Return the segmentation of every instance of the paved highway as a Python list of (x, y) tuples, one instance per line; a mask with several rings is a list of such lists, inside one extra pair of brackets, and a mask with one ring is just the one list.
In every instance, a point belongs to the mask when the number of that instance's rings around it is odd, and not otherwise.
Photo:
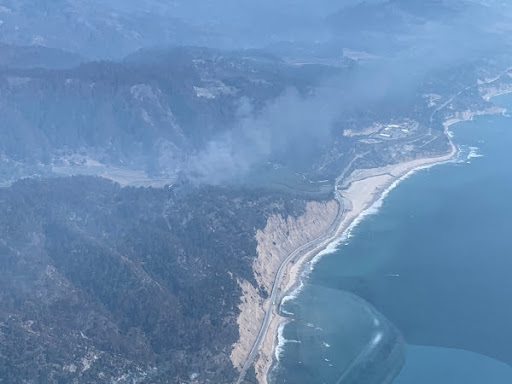
[[(269, 302), (270, 304), (257, 337), (235, 384), (241, 384), (244, 379), (248, 369), (252, 365), (262, 343), (267, 333), (271, 318), (273, 313), (277, 314), (280, 303), (279, 291), (286, 266), (296, 257), (302, 253), (307, 251), (311, 251), (336, 235), (336, 232), (343, 219), (344, 207), (343, 198), (338, 188), (340, 183), (343, 179), (356, 160), (364, 156), (369, 152), (355, 156), (336, 179), (334, 187), (334, 198), (338, 201), (339, 207), (337, 217), (327, 232), (318, 238), (294, 250), (281, 264), (278, 270), (273, 284)], [(465, 88), (454, 95), (433, 111), (430, 117), (430, 130), (433, 124), (435, 115), (448, 106), (451, 102), (465, 91), (479, 85), (473, 85)], [(493, 79), (482, 82), (483, 84), (487, 84), (498, 79), (507, 73), (512, 69), (512, 65)]]
[(338, 203), (339, 207), (336, 219), (327, 231), (321, 236), (299, 247), (289, 254), (287, 258), (282, 262), (276, 274), (269, 299), (269, 307), (266, 312), (265, 317), (257, 337), (246, 360), (238, 378), (235, 384), (241, 384), (245, 377), (248, 369), (250, 368), (268, 331), (268, 328), (273, 314), (277, 314), (281, 298), (279, 296), (283, 275), (287, 265), (296, 257), (304, 253), (312, 250), (334, 237), (343, 219), (344, 207), (343, 198), (341, 194), (338, 190), (338, 184), (344, 178), (346, 173), (357, 159), (363, 157), (366, 153), (354, 157), (341, 174), (336, 179), (334, 189), (334, 196)]

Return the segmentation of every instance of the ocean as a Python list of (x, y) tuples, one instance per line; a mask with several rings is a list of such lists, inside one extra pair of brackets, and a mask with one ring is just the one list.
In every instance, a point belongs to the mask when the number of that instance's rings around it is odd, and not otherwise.
[[(495, 115), (480, 117), (451, 126), (459, 153), (456, 161), (419, 171), (403, 181), (386, 196), (378, 210), (367, 216), (352, 230), (350, 236), (317, 262), (296, 295), (288, 298), (281, 308), (290, 320), (279, 331), (278, 363), (273, 368), (270, 377), (273, 383), (402, 384), (482, 384), (511, 384), (512, 377), (512, 117)], [(512, 111), (512, 95), (495, 98), (497, 104)]]

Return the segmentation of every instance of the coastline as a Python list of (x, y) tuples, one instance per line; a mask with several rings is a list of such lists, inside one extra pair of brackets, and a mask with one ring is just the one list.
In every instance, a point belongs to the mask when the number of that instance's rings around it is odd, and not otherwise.
[[(336, 249), (338, 245), (349, 237), (351, 232), (365, 216), (374, 213), (391, 190), (395, 188), (399, 183), (418, 171), (452, 161), (459, 151), (451, 140), (447, 130), (448, 126), (459, 121), (450, 121), (445, 127), (445, 133), (449, 139), (450, 147), (449, 153), (440, 156), (415, 159), (404, 162), (371, 169), (356, 169), (346, 179), (341, 186), (345, 189), (337, 190), (344, 205), (344, 211), (339, 222), (331, 235), (312, 249), (299, 256), (296, 261), (287, 265), (280, 286), (280, 291), (283, 292), (278, 309), (283, 302), (295, 298), (302, 288), (302, 281), (320, 258)], [(290, 320), (281, 314), (273, 308), (269, 328), (261, 345), (255, 365), (263, 365), (264, 383), (266, 384), (268, 375), (274, 363), (278, 360), (279, 346), (279, 330)]]
[[(271, 305), (271, 318), (267, 331), (261, 344), (254, 365), (261, 379), (257, 382), (267, 384), (269, 374), (272, 368), (279, 360), (279, 354), (283, 345), (282, 329), (290, 319), (282, 315), (280, 311), (281, 304), (289, 300), (294, 299), (303, 287), (303, 281), (314, 266), (324, 255), (334, 252), (341, 242), (346, 241), (350, 236), (351, 231), (367, 216), (376, 212), (388, 194), (401, 182), (418, 171), (453, 161), (458, 154), (459, 150), (452, 141), (453, 133), (448, 128), (454, 124), (465, 121), (469, 121), (480, 115), (506, 114), (507, 109), (494, 106), (489, 108), (474, 111), (468, 110), (446, 117), (443, 123), (444, 133), (448, 139), (450, 147), (450, 152), (440, 156), (420, 158), (376, 168), (368, 169), (355, 169), (343, 182), (342, 189), (334, 188), (339, 197), (338, 204), (340, 209), (344, 209), (341, 218), (334, 229), (326, 232), (327, 237), (323, 239), (312, 249), (298, 255), (287, 263), (279, 288), (281, 294), (276, 305)], [(492, 95), (488, 99), (498, 95), (512, 93), (512, 88)]]

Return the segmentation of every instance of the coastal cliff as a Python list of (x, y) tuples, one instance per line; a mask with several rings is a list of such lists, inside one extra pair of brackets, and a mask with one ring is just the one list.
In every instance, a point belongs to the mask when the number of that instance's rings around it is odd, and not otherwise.
[[(284, 217), (280, 214), (269, 216), (264, 230), (258, 230), (256, 234), (257, 246), (257, 256), (253, 263), (252, 267), (258, 287), (245, 280), (237, 280), (243, 292), (239, 306), (240, 313), (237, 322), (239, 329), (239, 340), (234, 344), (230, 357), (233, 364), (237, 369), (241, 369), (250, 352), (262, 324), (269, 303), (267, 297), (272, 289), (276, 274), (281, 264), (292, 251), (322, 235), (333, 223), (338, 212), (338, 203), (334, 200), (324, 202), (308, 202), (302, 215), (295, 217), (290, 216)], [(272, 346), (267, 346), (265, 342), (260, 349), (255, 365), (256, 377), (259, 383), (266, 383), (266, 371), (271, 361)]]

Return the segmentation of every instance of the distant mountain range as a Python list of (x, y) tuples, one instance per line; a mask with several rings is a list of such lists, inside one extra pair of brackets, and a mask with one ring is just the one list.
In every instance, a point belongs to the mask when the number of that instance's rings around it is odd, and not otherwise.
[(235, 49), (266, 46), (282, 42), (303, 43), (323, 43), (340, 39), (345, 41), (361, 32), (381, 31), (396, 32), (403, 31), (404, 25), (435, 21), (451, 22), (454, 17), (476, 9), (480, 12), (486, 8), (468, 0), (438, 0), (416, 1), (395, 0), (379, 1), (342, 1), (323, 0), (316, 3), (313, 10), (306, 1), (281, 1), (277, 3), (267, 0), (255, 3), (230, 0), (212, 1), (201, 0), (177, 1), (146, 0), (135, 3), (113, 0), (74, 1), (70, 0), (40, 1), (28, 0), (3, 0), (0, 6), (0, 41), (7, 44), (43, 46), (62, 49), (94, 59), (118, 59), (143, 47), (158, 46), (201, 45), (229, 49)]
[(120, 58), (142, 47), (162, 45), (183, 45), (192, 44), (233, 49), (260, 46), (278, 40), (299, 39), (311, 39), (313, 31), (311, 23), (318, 27), (317, 23), (328, 9), (334, 7), (332, 1), (326, 0), (318, 5), (318, 14), (312, 19), (313, 13), (304, 11), (303, 4), (291, 1), (276, 3), (269, 1), (254, 3), (229, 0), (217, 1), (174, 1), (146, 0), (132, 3), (116, 0), (73, 1), (69, 0), (41, 1), (27, 0), (4, 0), (0, 5), (0, 42), (17, 45), (38, 45), (63, 49), (91, 58)]

